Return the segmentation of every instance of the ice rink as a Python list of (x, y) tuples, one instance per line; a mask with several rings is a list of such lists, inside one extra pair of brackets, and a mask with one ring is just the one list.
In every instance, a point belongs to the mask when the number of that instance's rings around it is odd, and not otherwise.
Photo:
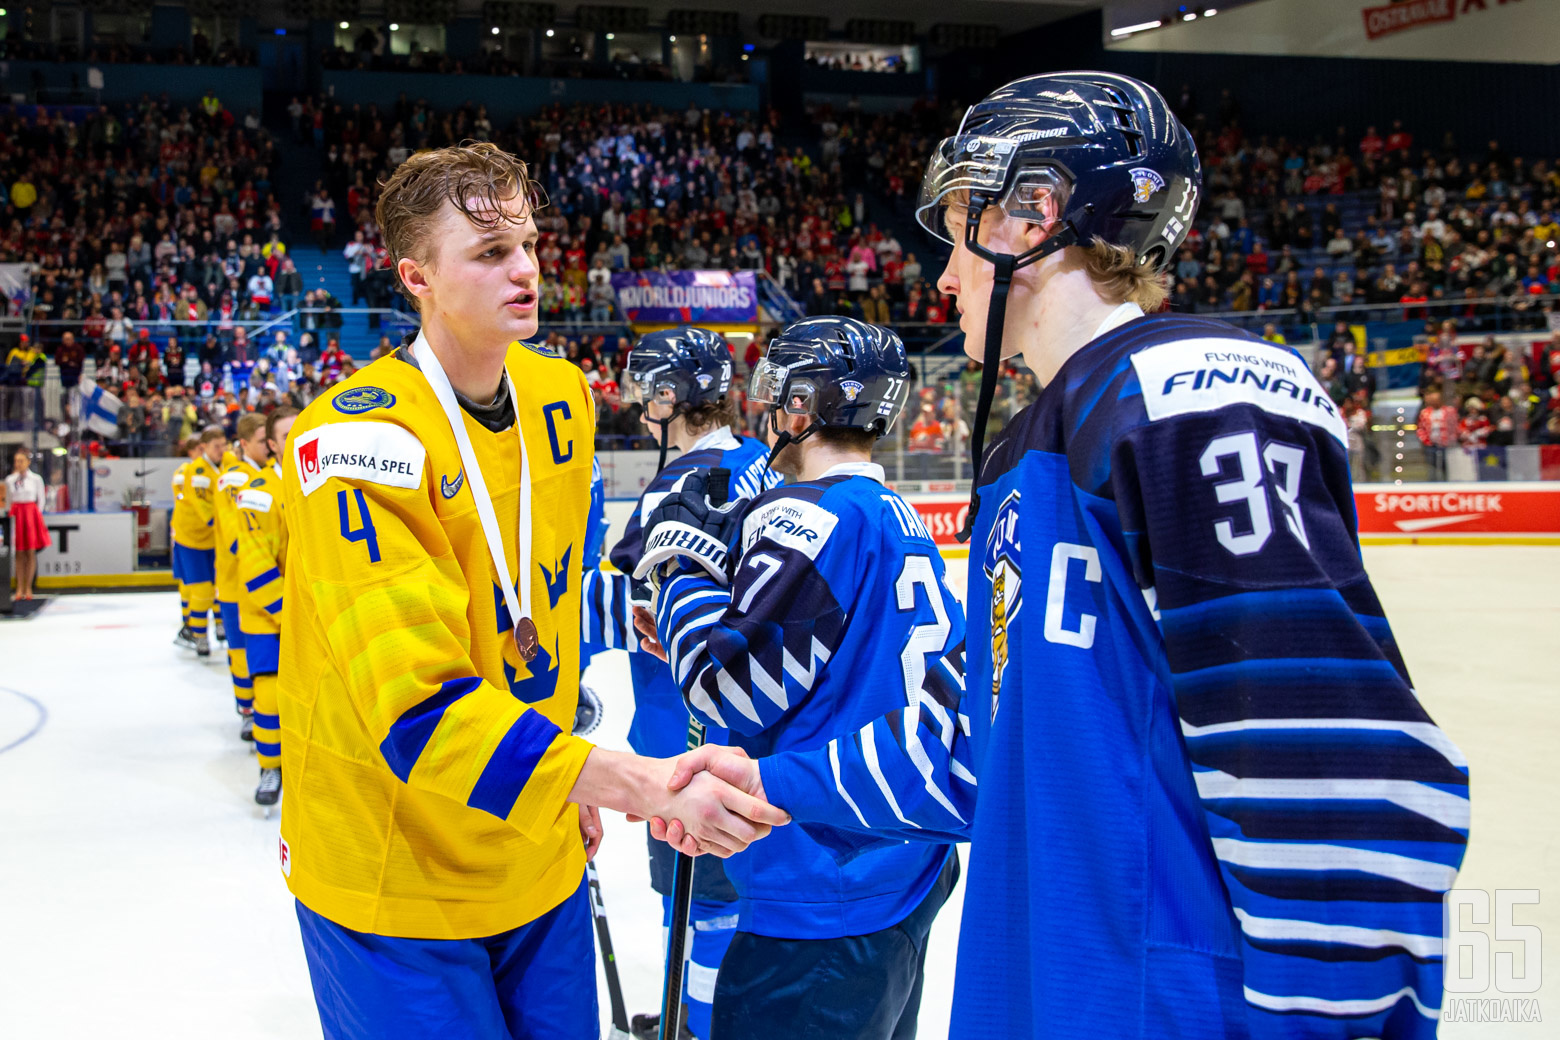
[[(33, 620), (0, 623), (0, 1039), (131, 1037), (307, 1040), (320, 1034), (290, 897), (277, 866), (277, 818), (263, 819), (251, 801), (257, 770), (247, 745), (240, 744), (223, 655), (202, 662), (171, 645), (178, 605), (172, 592), (59, 597)], [(1552, 947), (1549, 980), (1560, 974), (1560, 887), (1550, 884), (1560, 877), (1560, 684), (1554, 667), (1560, 628), (1560, 547), (1368, 547), (1365, 557), (1425, 705), (1470, 759), (1473, 782), (1473, 835), (1460, 888), (1543, 890), (1541, 905), (1518, 911), (1518, 923), (1540, 925)], [(598, 863), (630, 1012), (653, 1010), (660, 999), (660, 902), (649, 892), (643, 829), (613, 816)], [(946, 1036), (962, 888), (941, 916), (933, 935), (921, 1021), (923, 1038)], [(621, 748), (631, 713), (625, 654), (599, 656), (587, 679), (606, 699), (606, 720), (592, 739)], [(1442, 1025), (1442, 1037), (1534, 1038), (1560, 1036), (1560, 984), (1550, 981), (1537, 996), (1546, 1020), (1542, 1024)], [(1495, 952), (1518, 949), (1515, 943), (1495, 942)], [(963, 560), (949, 567), (962, 580)]]

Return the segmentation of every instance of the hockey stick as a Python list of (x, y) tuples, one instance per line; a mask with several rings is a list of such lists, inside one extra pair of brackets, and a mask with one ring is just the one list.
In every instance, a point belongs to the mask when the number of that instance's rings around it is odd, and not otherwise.
[[(677, 1040), (681, 1018), (683, 981), (688, 954), (687, 939), (691, 910), (694, 861), (690, 855), (679, 852), (676, 857), (672, 882), (672, 897), (667, 960), (659, 1034), (659, 1040)], [(704, 744), (706, 727), (690, 715), (688, 728), (687, 747), (691, 752)]]
[[(629, 1025), (617, 964), (613, 948), (597, 870), (593, 860), (587, 862), (587, 880), (591, 909), (608, 989), (612, 1021), (607, 1040), (634, 1040)], [(584, 719), (577, 707), (574, 735), (584, 735), (590, 733), (599, 725), (602, 712), (600, 700), (582, 681), (580, 688), (582, 707), (588, 698), (593, 709)]]
[[(676, 856), (673, 874), (667, 960), (658, 1040), (678, 1040), (681, 1020), (683, 980), (688, 953), (687, 938), (691, 909), (694, 862), (692, 857), (679, 851)], [(728, 494), (730, 471), (723, 468), (712, 468), (709, 473), (707, 496), (715, 507), (724, 505)], [(705, 742), (705, 727), (698, 719), (690, 716), (687, 733), (687, 750), (695, 750)]]
[(607, 1040), (632, 1040), (617, 964), (614, 953), (598, 875), (594, 860), (586, 864), (591, 907), (608, 987), (612, 1024)]

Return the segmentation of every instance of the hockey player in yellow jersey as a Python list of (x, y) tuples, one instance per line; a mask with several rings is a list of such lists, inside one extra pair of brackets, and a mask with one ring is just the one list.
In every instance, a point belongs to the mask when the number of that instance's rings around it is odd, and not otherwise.
[(234, 443), (227, 444), (218, 465), (218, 481), (217, 492), (214, 496), (214, 528), (217, 533), (214, 592), (215, 600), (212, 616), (215, 627), (215, 639), (224, 643), (228, 642), (226, 619), (221, 608), (223, 603), (233, 601), (224, 598), (224, 591), (232, 592), (230, 587), (224, 585), (224, 562), (221, 550), (226, 543), (221, 536), (223, 478), (240, 462), (241, 449)]
[(180, 526), (180, 514), (189, 508), (184, 495), (184, 488), (188, 467), (199, 452), (199, 437), (191, 437), (179, 442), (178, 453), (186, 455), (186, 461), (177, 467), (171, 479), (171, 485), (173, 506), (170, 515), (170, 559), (174, 579), (178, 586), (181, 609), (181, 625), (174, 641), (175, 645), (194, 650), (194, 643), (189, 634), (188, 623), (189, 608), (188, 591), (183, 580), (180, 556), (174, 550), (172, 531)]
[(282, 448), (299, 412), (290, 406), (279, 406), (264, 421), (259, 433), (267, 443), (271, 462), (239, 491), (236, 502), (237, 540), (236, 582), (238, 601), (236, 632), (244, 645), (253, 694), (252, 735), (261, 775), (254, 799), (261, 806), (275, 805), (280, 796), (282, 778), (277, 684), (288, 538), (281, 487)]
[(179, 513), (189, 507), (184, 504), (184, 474), (190, 466), (190, 461), (200, 449), (200, 441), (191, 437), (178, 442), (175, 453), (186, 457), (173, 472), (173, 508), (168, 513), (168, 561), (173, 567), (173, 578), (179, 587), (179, 635), (173, 636), (173, 646), (185, 647), (190, 650), (195, 649), (195, 642), (190, 637), (190, 597), (179, 568), (179, 555), (173, 552), (173, 531), (178, 523)]
[(583, 868), (601, 837), (598, 805), (649, 819), (668, 800), (686, 794), (698, 831), (683, 847), (728, 856), (787, 820), (782, 812), (718, 781), (669, 796), (666, 784), (675, 762), (598, 749), (570, 733), (577, 701), (581, 572), (593, 457), (594, 413), (584, 375), (566, 359), (523, 342), (537, 331), (536, 192), (523, 163), (489, 143), (420, 152), (400, 165), (384, 187), (375, 212), (400, 285), (423, 319), (416, 341), (381, 358), (317, 398), (298, 419), (286, 443), (282, 495), (289, 534), (278, 689), (284, 777), (279, 865), (292, 890), (325, 1037), (387, 1039), (438, 1035), (570, 1040), (598, 1034), (593, 941)]
[(226, 448), (226, 435), (219, 426), (206, 428), (198, 437), (198, 450), (184, 467), (183, 510), (175, 509), (172, 534), (175, 566), (188, 603), (188, 635), (198, 656), (209, 657), (210, 651), (207, 630), (208, 616), (215, 600), (215, 503), (220, 461)]
[(268, 463), (271, 453), (266, 437), (266, 417), (258, 413), (248, 413), (239, 418), (236, 430), (238, 450), (219, 478), (214, 510), (216, 535), (216, 583), (218, 612), (224, 631), (236, 709), (241, 719), (240, 738), (252, 741), (252, 681), (249, 673), (243, 633), (239, 624), (238, 541), (241, 528), (237, 514), (237, 500), (241, 491)]

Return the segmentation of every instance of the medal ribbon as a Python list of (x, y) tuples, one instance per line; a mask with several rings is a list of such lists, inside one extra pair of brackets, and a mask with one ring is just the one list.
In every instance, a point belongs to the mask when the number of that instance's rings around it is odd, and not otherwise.
[(506, 366), (503, 372), (515, 409), (515, 426), (520, 448), (520, 492), (518, 526), (519, 600), (510, 580), (506, 555), (492, 503), (453, 388), (436, 355), (420, 330), (411, 349), (443, 410), (454, 435), (490, 554), (509, 613), (514, 623), (514, 636), (523, 660), (530, 661), (536, 654), (535, 626), (531, 619), (532, 491), (529, 458), (519, 420), (518, 396)]

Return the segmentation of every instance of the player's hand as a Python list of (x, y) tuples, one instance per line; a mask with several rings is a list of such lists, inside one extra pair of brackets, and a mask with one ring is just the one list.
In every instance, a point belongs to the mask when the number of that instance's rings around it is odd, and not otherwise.
[(599, 849), (604, 839), (604, 832), (598, 808), (593, 806), (581, 805), (579, 807), (581, 837), (585, 847), (587, 861), (592, 860)]
[(669, 784), (676, 760), (669, 759), (656, 762), (657, 774), (663, 789), (645, 791), (647, 810), (638, 814), (648, 819), (680, 820), (679, 840), (673, 846), (690, 856), (707, 853), (726, 858), (767, 835), (772, 828), (790, 822), (789, 814), (734, 786), (707, 771), (697, 773), (677, 791), (671, 791)]
[[(677, 758), (668, 785), (671, 790), (682, 790), (699, 772), (707, 772), (756, 798), (767, 801), (764, 790), (758, 762), (750, 758), (743, 748), (714, 745), (704, 745)], [(649, 821), (651, 836), (680, 848), (687, 837), (687, 828), (681, 820), (654, 817)]]
[(634, 626), (641, 637), (640, 642), (641, 649), (666, 662), (668, 658), (667, 652), (659, 641), (654, 617), (646, 607), (635, 606), (633, 610)]

